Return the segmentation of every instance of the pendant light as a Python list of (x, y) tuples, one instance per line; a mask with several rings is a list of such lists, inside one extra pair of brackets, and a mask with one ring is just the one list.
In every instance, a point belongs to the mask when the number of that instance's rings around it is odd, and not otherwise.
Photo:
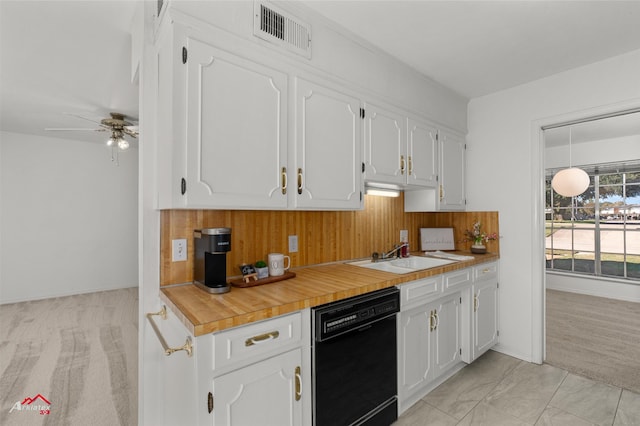
[(551, 185), (555, 192), (566, 197), (573, 197), (581, 194), (588, 188), (590, 181), (588, 174), (584, 170), (577, 168), (571, 166), (571, 156), (572, 130), (569, 126), (569, 168), (561, 170), (555, 174), (552, 180)]

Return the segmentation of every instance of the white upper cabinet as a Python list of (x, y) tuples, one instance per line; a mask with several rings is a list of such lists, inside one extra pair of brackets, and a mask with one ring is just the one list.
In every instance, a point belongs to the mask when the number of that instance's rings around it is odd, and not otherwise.
[(365, 141), (364, 145), (365, 165), (365, 179), (369, 181), (402, 185), (406, 183), (408, 171), (407, 162), (407, 139), (406, 118), (399, 112), (387, 107), (382, 107), (375, 104), (367, 103), (365, 113)]
[(365, 140), (364, 144), (365, 166), (365, 179), (370, 182), (399, 185), (426, 186), (436, 187), (437, 183), (438, 164), (437, 149), (437, 129), (423, 121), (407, 118), (407, 114), (388, 106), (381, 106), (375, 103), (367, 103), (365, 110)]
[(289, 190), (293, 194), (295, 207), (309, 209), (359, 209), (362, 205), (361, 134), (360, 102), (358, 98), (334, 85), (316, 83), (300, 78), (296, 78), (296, 118), (295, 123), (296, 141), (294, 147), (294, 164), (289, 173)]
[(235, 48), (233, 52), (218, 47), (209, 37), (177, 24), (173, 24), (158, 44), (158, 100), (159, 188), (159, 208), (355, 210), (362, 208), (362, 124), (360, 99), (336, 84), (321, 83), (301, 78), (293, 72), (278, 71), (279, 64), (263, 56), (256, 60), (250, 49)]
[[(245, 33), (247, 26), (226, 27), (228, 22), (220, 17), (235, 9), (241, 22), (253, 24), (253, 8), (239, 1), (237, 6), (217, 4), (210, 9), (208, 17), (223, 26), (209, 25), (182, 13), (177, 1), (168, 7), (156, 34), (157, 91), (155, 98), (156, 122), (149, 139), (157, 143), (158, 209), (252, 209), (357, 210), (363, 207), (364, 180), (416, 189), (438, 188), (442, 164), (450, 165), (448, 151), (443, 164), (437, 139), (440, 131), (418, 112), (380, 101), (365, 104), (364, 99), (393, 99), (394, 90), (380, 92), (371, 77), (380, 70), (366, 70), (364, 78), (354, 83), (351, 72), (332, 73), (333, 58), (319, 68), (315, 58), (301, 58)], [(448, 209), (458, 208), (455, 179), (447, 174), (443, 205)], [(398, 86), (411, 93), (427, 90), (420, 81), (398, 81)], [(434, 93), (435, 99), (457, 106), (456, 97), (442, 97)], [(354, 63), (345, 69), (362, 68), (361, 63)], [(383, 60), (381, 67), (396, 67)], [(210, 14), (219, 7), (221, 15)]]
[(187, 136), (185, 177), (186, 181), (185, 204), (191, 206), (241, 208), (286, 208), (287, 200), (284, 187), (287, 178), (282, 175), (286, 167), (287, 149), (287, 75), (270, 68), (226, 52), (195, 39), (188, 39), (188, 50), (186, 87), (187, 93), (186, 110)]
[(466, 145), (463, 137), (452, 132), (440, 131), (439, 136), (439, 145), (441, 153), (440, 190), (439, 210), (465, 210), (466, 203), (465, 188), (465, 171)]
[(423, 121), (408, 119), (408, 163), (407, 184), (415, 186), (435, 187), (438, 183), (438, 128)]
[[(436, 185), (431, 185), (432, 180), (427, 179), (431, 183), (422, 188), (411, 188), (405, 192), (405, 212), (454, 211), (461, 211), (466, 209), (465, 177), (466, 159), (466, 146), (464, 136), (447, 130), (437, 129), (437, 141), (434, 148), (437, 152)], [(430, 150), (431, 133), (436, 130), (428, 127), (422, 131), (423, 139), (427, 141), (423, 146)], [(427, 164), (424, 172), (416, 170), (415, 175), (422, 177), (431, 176), (433, 164)]]

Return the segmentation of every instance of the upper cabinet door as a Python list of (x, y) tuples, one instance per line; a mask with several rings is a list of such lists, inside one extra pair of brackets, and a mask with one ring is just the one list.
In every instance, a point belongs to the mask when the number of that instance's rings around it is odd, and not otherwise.
[(364, 145), (365, 179), (377, 182), (402, 184), (406, 183), (410, 160), (407, 154), (406, 131), (406, 120), (402, 114), (389, 108), (384, 108), (374, 104), (367, 103), (365, 113), (365, 141)]
[(293, 204), (296, 208), (319, 209), (358, 209), (362, 207), (362, 173), (360, 100), (340, 88), (312, 82), (296, 77), (296, 111), (295, 166), (289, 170), (289, 190), (295, 195)]
[(186, 88), (187, 95), (186, 106), (187, 140), (185, 174), (186, 183), (185, 204), (190, 207), (217, 208), (287, 208), (287, 198), (285, 193), (287, 156), (287, 75), (194, 39), (188, 39), (188, 50)]
[(445, 131), (440, 131), (439, 136), (439, 145), (441, 152), (440, 193), (440, 201), (439, 206), (440, 210), (465, 210), (466, 203), (465, 192), (465, 156), (466, 150), (464, 137)]
[(410, 119), (408, 119), (408, 163), (407, 184), (417, 186), (436, 187), (438, 176), (438, 129), (435, 127), (426, 123)]

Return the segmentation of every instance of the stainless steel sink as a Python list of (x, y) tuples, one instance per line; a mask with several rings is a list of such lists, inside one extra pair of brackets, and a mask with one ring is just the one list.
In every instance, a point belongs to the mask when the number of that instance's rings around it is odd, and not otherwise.
[(370, 260), (365, 260), (353, 262), (349, 262), (348, 264), (371, 269), (398, 274), (404, 274), (413, 272), (442, 266), (456, 262), (455, 260), (414, 256), (406, 258), (401, 258), (392, 260), (373, 262)]

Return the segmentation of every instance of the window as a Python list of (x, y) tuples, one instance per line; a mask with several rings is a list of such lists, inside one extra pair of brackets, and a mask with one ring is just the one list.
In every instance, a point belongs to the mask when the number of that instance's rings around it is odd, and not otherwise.
[(590, 175), (590, 185), (583, 195), (575, 197), (563, 197), (553, 191), (550, 184), (552, 176), (558, 170), (547, 170), (546, 189), (546, 267), (548, 271), (560, 271), (606, 277), (612, 277), (640, 281), (640, 163), (627, 163), (622, 165), (602, 165), (582, 167)]

